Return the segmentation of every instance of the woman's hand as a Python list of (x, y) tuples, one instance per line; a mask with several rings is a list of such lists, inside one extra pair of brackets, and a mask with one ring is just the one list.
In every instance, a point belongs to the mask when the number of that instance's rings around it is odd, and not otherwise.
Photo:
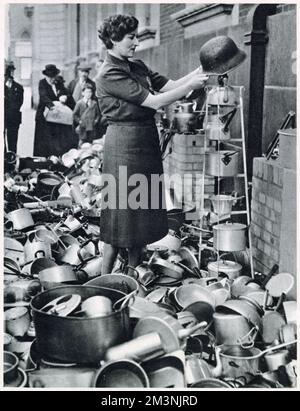
[(196, 70), (198, 71), (188, 80), (188, 85), (190, 86), (191, 90), (201, 89), (205, 84), (209, 77), (207, 75), (203, 74), (202, 74), (200, 70)]

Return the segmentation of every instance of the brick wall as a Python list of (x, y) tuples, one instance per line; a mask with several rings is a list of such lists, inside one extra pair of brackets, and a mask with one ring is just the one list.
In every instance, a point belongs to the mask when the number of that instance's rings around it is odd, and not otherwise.
[[(194, 203), (195, 205), (199, 207), (199, 200), (202, 189), (202, 177), (204, 154), (204, 134), (175, 134), (169, 147), (169, 154), (164, 161), (164, 173), (171, 175), (177, 174), (182, 177), (175, 181), (174, 188), (177, 199), (181, 201), (179, 193), (183, 193), (185, 201)], [(206, 176), (204, 181), (205, 187), (205, 194), (213, 194), (214, 190), (214, 178), (212, 177)], [(184, 180), (184, 186), (180, 185)]]
[(185, 8), (185, 4), (177, 3), (171, 4), (160, 4), (160, 43), (162, 44), (167, 42), (171, 42), (177, 39), (183, 38), (183, 28), (176, 22), (170, 19), (170, 15)]
[[(275, 263), (279, 265), (279, 272), (291, 272), (296, 278), (296, 170), (284, 168), (278, 163), (261, 158), (255, 158), (253, 166), (252, 194), (251, 211), (251, 230), (253, 251), (254, 265), (255, 269), (263, 273), (267, 274)], [(284, 210), (289, 209), (288, 214)]]

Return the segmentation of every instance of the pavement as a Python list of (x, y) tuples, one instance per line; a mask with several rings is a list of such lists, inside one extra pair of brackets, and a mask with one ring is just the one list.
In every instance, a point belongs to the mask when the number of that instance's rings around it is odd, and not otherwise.
[(21, 110), (22, 112), (22, 124), (20, 125), (18, 137), (17, 154), (22, 157), (31, 157), (33, 154), (34, 132), (35, 128), (35, 111), (31, 107), (31, 89), (28, 87), (24, 87), (24, 102)]

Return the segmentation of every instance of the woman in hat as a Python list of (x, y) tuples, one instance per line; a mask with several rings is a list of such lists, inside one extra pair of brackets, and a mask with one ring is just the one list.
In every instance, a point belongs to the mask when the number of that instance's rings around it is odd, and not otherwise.
[(60, 156), (72, 148), (77, 148), (78, 143), (78, 139), (74, 133), (71, 125), (46, 122), (44, 115), (44, 111), (47, 106), (50, 110), (55, 106), (54, 102), (60, 102), (67, 105), (71, 110), (74, 108), (75, 102), (64, 87), (57, 83), (57, 77), (61, 71), (53, 64), (48, 64), (42, 72), (44, 74), (45, 78), (39, 81), (39, 102), (36, 114), (36, 123), (34, 141), (34, 156), (48, 157), (52, 155)]
[[(202, 88), (207, 79), (199, 68), (178, 80), (173, 81), (151, 70), (141, 61), (132, 59), (138, 43), (137, 36), (138, 21), (134, 16), (116, 15), (105, 20), (99, 31), (99, 37), (107, 47), (107, 54), (96, 82), (96, 90), (102, 115), (109, 121), (105, 139), (103, 165), (103, 175), (109, 184), (103, 189), (100, 225), (101, 239), (105, 242), (102, 274), (111, 273), (119, 249), (127, 249), (129, 266), (136, 266), (140, 263), (143, 247), (164, 237), (168, 231), (167, 215), (163, 199), (163, 184), (151, 184), (163, 171), (158, 134), (154, 118), (156, 110), (186, 96), (193, 90)], [(136, 191), (140, 189), (140, 197), (146, 194), (146, 204), (137, 207), (132, 200), (139, 196)], [(139, 188), (139, 183), (133, 183), (134, 175), (143, 176), (143, 186)], [(116, 198), (112, 198), (114, 193)]]

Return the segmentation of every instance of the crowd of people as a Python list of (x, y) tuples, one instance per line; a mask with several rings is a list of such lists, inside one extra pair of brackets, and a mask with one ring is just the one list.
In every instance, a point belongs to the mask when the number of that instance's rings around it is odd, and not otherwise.
[[(33, 156), (47, 157), (52, 155), (61, 156), (71, 148), (79, 148), (85, 141), (90, 143), (95, 139), (100, 138), (105, 134), (106, 128), (105, 121), (100, 112), (98, 100), (96, 96), (96, 83), (88, 76), (92, 67), (86, 64), (82, 64), (77, 67), (78, 76), (66, 86), (59, 69), (53, 64), (47, 64), (42, 73), (44, 78), (40, 80), (38, 85), (39, 99), (35, 117), (35, 126)], [(21, 109), (24, 99), (24, 91), (23, 86), (14, 80), (14, 73), (15, 69), (14, 62), (5, 62), (5, 74), (4, 137), (5, 151), (12, 151), (16, 153), (19, 127), (22, 121), (22, 114)], [(48, 120), (48, 112), (55, 112), (59, 115), (60, 111), (65, 112), (69, 109), (72, 113), (72, 121), (57, 120), (57, 122)], [(103, 60), (98, 60), (96, 67), (97, 71), (102, 66)]]

